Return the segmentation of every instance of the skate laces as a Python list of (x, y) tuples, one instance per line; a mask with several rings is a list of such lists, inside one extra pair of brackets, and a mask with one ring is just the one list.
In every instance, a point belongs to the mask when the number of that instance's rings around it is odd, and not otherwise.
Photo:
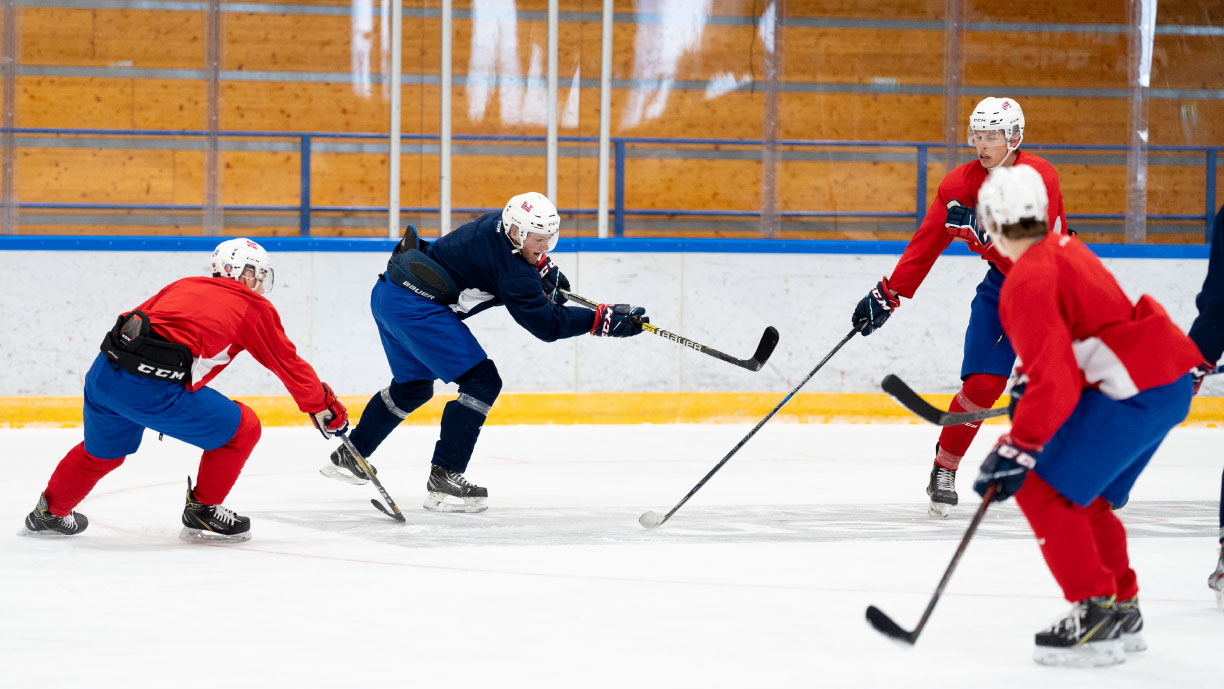
[(237, 516), (235, 512), (221, 505), (211, 505), (214, 519), (227, 525), (232, 526), (237, 523)]
[(940, 490), (955, 491), (955, 473), (941, 466), (936, 473), (936, 487)]
[(77, 523), (75, 517), (75, 511), (69, 515), (64, 517), (60, 517), (53, 515), (52, 516), (58, 519), (63, 527), (69, 528), (75, 530), (77, 527)]
[(453, 482), (462, 487), (468, 488), (473, 487), (473, 484), (468, 481), (463, 474), (449, 471), (447, 473), (448, 479)]
[(1058, 633), (1064, 630), (1069, 631), (1072, 638), (1077, 638), (1081, 635), (1083, 627), (1083, 622), (1086, 617), (1088, 601), (1080, 601), (1073, 604), (1071, 610), (1063, 616), (1056, 620), (1051, 626), (1051, 632)]

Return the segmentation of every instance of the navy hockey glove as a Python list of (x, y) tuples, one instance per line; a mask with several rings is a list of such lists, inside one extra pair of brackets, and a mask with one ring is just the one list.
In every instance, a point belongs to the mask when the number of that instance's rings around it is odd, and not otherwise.
[(967, 240), (974, 239), (983, 247), (988, 245), (991, 241), (984, 229), (980, 227), (974, 209), (961, 205), (958, 200), (948, 201), (945, 227), (951, 230), (956, 235)]
[(975, 492), (984, 497), (988, 488), (993, 484), (999, 486), (993, 501), (1002, 501), (1014, 495), (1022, 486), (1029, 470), (1034, 467), (1040, 451), (1027, 451), (1013, 444), (1009, 435), (1002, 436), (994, 448), (981, 465), (980, 472), (973, 485)]
[(542, 254), (535, 266), (540, 275), (544, 294), (556, 305), (563, 305), (567, 300), (561, 290), (569, 291), (571, 287), (570, 282), (546, 254)]
[(628, 304), (600, 304), (595, 313), (595, 318), (591, 333), (597, 336), (628, 337), (642, 333), (642, 323), (649, 323), (649, 317), (645, 316), (645, 307), (634, 307)]
[(852, 316), (852, 326), (859, 328), (863, 336), (868, 335), (880, 328), (891, 315), (894, 309), (900, 306), (900, 299), (894, 296), (888, 287), (888, 281), (885, 276), (867, 295), (860, 300)]
[(310, 414), (310, 418), (318, 430), (322, 433), (325, 438), (329, 438), (334, 434), (345, 430), (348, 426), (348, 415), (345, 406), (341, 403), (327, 384), (323, 383), (325, 395), (323, 409)]

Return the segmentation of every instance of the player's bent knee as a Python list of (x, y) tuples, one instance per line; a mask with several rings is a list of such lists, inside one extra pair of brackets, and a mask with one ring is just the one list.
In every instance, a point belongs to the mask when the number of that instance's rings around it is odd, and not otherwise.
[(979, 374), (970, 374), (964, 381), (961, 392), (964, 397), (982, 409), (989, 409), (1002, 396), (1007, 384), (1007, 377), (993, 374)]
[(393, 381), (386, 390), (394, 407), (388, 406), (392, 411), (401, 410), (409, 412), (418, 408), (430, 400), (434, 393), (434, 386), (433, 381), (417, 380), (419, 381), (397, 382)]
[(227, 444), (232, 447), (249, 450), (255, 447), (261, 436), (262, 432), (261, 423), (257, 415), (251, 408), (239, 401), (235, 401), (240, 410), (240, 418), (238, 427), (234, 435)]
[(459, 386), (460, 395), (469, 397), (487, 406), (491, 406), (501, 391), (502, 385), (502, 380), (493, 361), (487, 358), (456, 379)]

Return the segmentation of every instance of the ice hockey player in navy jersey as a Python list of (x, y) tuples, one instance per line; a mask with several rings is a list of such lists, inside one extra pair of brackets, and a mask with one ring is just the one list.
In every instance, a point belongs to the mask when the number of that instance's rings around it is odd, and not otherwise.
[(123, 313), (105, 338), (84, 383), (84, 441), (71, 449), (56, 467), (36, 507), (25, 519), (27, 533), (42, 535), (75, 535), (85, 530), (89, 520), (73, 510), (104, 476), (118, 467), (139, 448), (146, 427), (203, 449), (195, 485), (188, 483), (181, 538), (239, 543), (250, 539), (250, 519), (222, 506), (261, 434), (260, 420), (250, 408), (206, 386), (244, 349), (279, 378), (297, 404), (326, 437), (347, 427), (347, 411), (308, 363), (301, 359), (283, 330), (277, 310), (263, 294), (272, 290), (275, 274), (266, 251), (253, 240), (238, 238), (223, 241), (211, 255), (212, 277), (190, 277), (173, 282), (133, 310)]
[(1126, 504), (1133, 484), (1169, 431), (1188, 415), (1193, 386), (1192, 371), (1203, 357), (1157, 302), (1145, 294), (1134, 305), (1098, 258), (1076, 238), (1048, 232), (1046, 187), (1040, 175), (1027, 165), (994, 170), (978, 192), (978, 216), (997, 249), (1014, 262), (1000, 293), (999, 315), (1021, 363), (1022, 376), (1011, 394), (1015, 403), (1012, 427), (985, 459), (973, 488), (984, 497), (993, 486), (995, 501), (1013, 496), (1033, 530), (1049, 568), (1073, 609), (1035, 637), (1037, 663), (1057, 665), (1096, 666), (1123, 662), (1127, 652), (1144, 651), (1136, 574), (1130, 567), (1125, 529), (1111, 508)]
[[(1224, 353), (1224, 206), (1214, 218), (1207, 275), (1195, 302), (1200, 313), (1190, 328), (1189, 335), (1207, 361), (1196, 371), (1197, 382), (1195, 388), (1196, 393), (1203, 376), (1211, 372)], [(1221, 496), (1219, 516), (1219, 535), (1220, 550), (1216, 568), (1209, 577), (1208, 585), (1216, 594), (1218, 607), (1224, 611), (1224, 473), (1221, 479)]]
[[(487, 489), (468, 482), (465, 474), (482, 426), (503, 385), (498, 370), (463, 320), (493, 306), (505, 306), (516, 323), (546, 343), (587, 333), (598, 336), (627, 337), (641, 333), (646, 309), (622, 304), (601, 304), (596, 311), (563, 305), (569, 282), (546, 254), (556, 247), (561, 222), (554, 206), (543, 194), (531, 192), (512, 197), (501, 212), (490, 212), (431, 243), (419, 239), (411, 224), (375, 284), (371, 296), (371, 309), (392, 374), (392, 383), (372, 396), (350, 436), (354, 448), (367, 459), (400, 422), (432, 397), (435, 380), (458, 383), (458, 398), (445, 404), (427, 483), (426, 510), (475, 513), (486, 509)], [(338, 447), (321, 471), (329, 476), (358, 485), (369, 480), (345, 445)]]

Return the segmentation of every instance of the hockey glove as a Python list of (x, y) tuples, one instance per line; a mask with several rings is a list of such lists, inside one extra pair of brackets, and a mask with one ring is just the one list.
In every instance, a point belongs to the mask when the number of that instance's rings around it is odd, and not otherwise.
[(1212, 374), (1215, 370), (1215, 366), (1208, 362), (1203, 362), (1190, 371), (1194, 378), (1193, 394), (1197, 395), (1206, 376)]
[(324, 402), (325, 407), (321, 410), (310, 414), (310, 418), (318, 430), (322, 433), (325, 438), (329, 438), (334, 434), (345, 430), (348, 425), (348, 415), (345, 406), (341, 403), (327, 384), (322, 383), (325, 393)]
[(1009, 435), (1003, 435), (981, 466), (980, 472), (974, 483), (974, 491), (983, 497), (991, 484), (999, 486), (993, 500), (1002, 501), (1014, 495), (1022, 486), (1029, 470), (1034, 467), (1040, 451), (1025, 450), (1013, 444)]
[(591, 334), (598, 336), (621, 337), (630, 337), (641, 333), (643, 329), (642, 324), (649, 323), (649, 317), (645, 316), (645, 307), (635, 307), (628, 304), (600, 304), (597, 308)]
[(561, 290), (569, 291), (571, 287), (568, 280), (551, 259), (546, 254), (542, 254), (535, 266), (540, 276), (544, 294), (556, 305), (563, 305), (567, 300)]
[(991, 241), (984, 229), (980, 227), (974, 209), (962, 205), (956, 200), (950, 200), (947, 205), (947, 213), (945, 225), (954, 235), (969, 240), (975, 240), (985, 248)]
[(1028, 379), (1027, 375), (1017, 370), (1015, 381), (1012, 386), (1008, 407), (1008, 415), (1009, 419), (1014, 420), (1018, 403), (1024, 394), (1027, 386)]
[(862, 298), (856, 307), (852, 317), (852, 325), (860, 330), (863, 336), (867, 336), (881, 327), (890, 316), (895, 308), (899, 307), (901, 301), (888, 289), (888, 280), (885, 276), (866, 296)]

